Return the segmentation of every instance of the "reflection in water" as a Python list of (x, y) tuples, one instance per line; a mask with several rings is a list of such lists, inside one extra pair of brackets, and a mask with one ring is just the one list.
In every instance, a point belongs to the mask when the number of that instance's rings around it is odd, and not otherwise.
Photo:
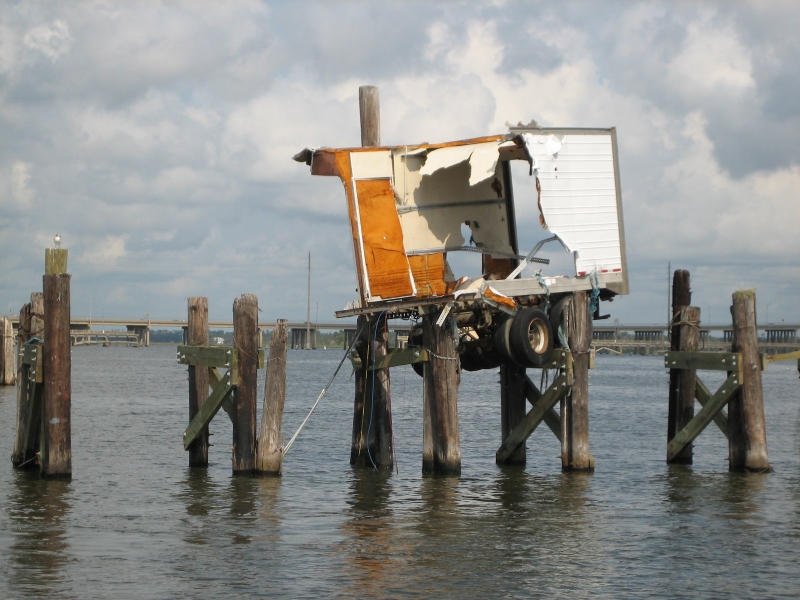
[(398, 559), (404, 552), (396, 540), (392, 540), (392, 513), (388, 506), (391, 492), (390, 474), (382, 471), (366, 470), (353, 470), (348, 501), (347, 519), (342, 526), (346, 535), (345, 544), (347, 565), (352, 575), (346, 579), (350, 584), (349, 588), (344, 590), (344, 596), (365, 597), (373, 597), (385, 595), (391, 586), (390, 582), (394, 577)]
[(229, 507), (229, 514), (233, 522), (232, 533), (232, 542), (239, 544), (246, 544), (250, 542), (255, 532), (254, 526), (257, 520), (256, 505), (258, 485), (258, 480), (252, 477), (234, 476), (229, 480), (228, 497), (225, 505)]
[(12, 490), (9, 494), (7, 510), (13, 528), (14, 540), (11, 546), (10, 577), (12, 585), (18, 593), (28, 595), (53, 595), (58, 593), (68, 579), (66, 571), (67, 564), (72, 560), (68, 552), (69, 547), (66, 531), (66, 522), (71, 509), (71, 482), (63, 480), (41, 480), (38, 473), (14, 471)]
[(723, 477), (724, 485), (722, 491), (721, 499), (724, 504), (722, 514), (727, 518), (745, 521), (756, 519), (762, 520), (761, 508), (758, 498), (765, 482), (770, 475), (766, 473), (730, 473)]
[(698, 477), (690, 466), (686, 465), (680, 465), (670, 464), (667, 467), (666, 488), (667, 512), (674, 514), (691, 514), (696, 512), (695, 498), (698, 486), (702, 485)]
[(207, 469), (197, 469), (187, 468), (183, 487), (179, 495), (180, 500), (184, 503), (188, 517), (193, 517), (192, 522), (196, 524), (188, 530), (183, 539), (188, 543), (204, 545), (209, 543), (208, 533), (201, 524), (204, 520), (214, 509), (219, 499), (219, 490), (208, 473)]

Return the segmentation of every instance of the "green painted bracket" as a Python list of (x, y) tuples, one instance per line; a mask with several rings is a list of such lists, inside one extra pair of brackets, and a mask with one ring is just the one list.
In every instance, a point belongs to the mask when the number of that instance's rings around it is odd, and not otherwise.
[(550, 387), (544, 392), (524, 418), (512, 431), (504, 441), (496, 454), (497, 463), (503, 463), (532, 433), (545, 417), (546, 413), (551, 410), (554, 406), (572, 387), (568, 385), (566, 373), (562, 373), (555, 379)]
[(183, 437), (184, 449), (188, 449), (190, 445), (199, 435), (213, 418), (235, 389), (235, 385), (231, 383), (231, 369), (223, 375), (221, 379), (214, 384), (212, 393), (206, 400), (185, 431)]
[(739, 372), (733, 372), (718, 390), (687, 425), (670, 441), (667, 447), (667, 463), (672, 460), (690, 443), (699, 436), (706, 427), (724, 407), (733, 395), (741, 386), (741, 378)]
[(719, 370), (724, 371), (740, 371), (742, 358), (740, 353), (710, 352), (696, 352), (670, 351), (665, 354), (665, 368), (672, 369)]
[(396, 349), (390, 350), (387, 354), (377, 357), (374, 363), (370, 366), (368, 370), (382, 369), (428, 361), (429, 360), (428, 351), (421, 348), (406, 348), (404, 349)]
[[(179, 345), (177, 348), (177, 359), (180, 364), (199, 366), (230, 368), (238, 362), (238, 351), (231, 346), (199, 346)], [(264, 369), (265, 354), (264, 349), (259, 349), (258, 354), (258, 369)]]
[[(27, 393), (29, 398), (27, 419), (24, 433), (23, 448), (23, 455), (27, 457), (33, 454), (39, 450), (36, 446), (37, 436), (42, 426), (43, 402), (43, 384), (39, 378), (41, 377), (41, 368), (38, 367), (35, 374), (32, 367), (29, 373), (29, 379), (27, 383), (28, 389)], [(44, 441), (42, 436), (41, 442), (43, 445)]]
[(800, 360), (800, 351), (796, 351), (788, 353), (780, 354), (776, 354), (771, 356), (767, 356), (767, 362), (774, 362), (786, 360), (796, 359)]
[(568, 362), (571, 368), (572, 359), (572, 355), (570, 351), (562, 348), (555, 348), (552, 353), (547, 363), (540, 368), (546, 369), (556, 369), (565, 368)]

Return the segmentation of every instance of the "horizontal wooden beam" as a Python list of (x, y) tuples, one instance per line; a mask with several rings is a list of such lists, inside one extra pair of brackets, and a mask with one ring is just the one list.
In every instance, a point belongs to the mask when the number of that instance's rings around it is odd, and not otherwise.
[(236, 386), (231, 383), (231, 371), (230, 369), (214, 387), (213, 385), (213, 391), (203, 404), (183, 434), (184, 449), (188, 449), (189, 445), (194, 441), (213, 418), (232, 393)]
[[(543, 419), (545, 423), (560, 442), (562, 438), (560, 422), (560, 417), (553, 407), (549, 411), (545, 412)], [(526, 399), (530, 402), (532, 406), (536, 404), (542, 394), (530, 378), (526, 376), (526, 382), (525, 393)]]
[[(711, 399), (711, 393), (702, 381), (696, 378), (695, 397), (703, 408)], [(723, 407), (714, 417), (714, 422), (725, 436), (727, 438), (729, 437), (728, 420), (727, 414)]]
[(739, 371), (741, 363), (741, 353), (721, 352), (700, 352), (670, 351), (665, 354), (665, 367), (671, 369), (721, 370), (722, 371)]
[(791, 353), (777, 354), (766, 357), (768, 362), (774, 362), (786, 360), (796, 359), (800, 359), (800, 351), (789, 352)]
[(381, 369), (428, 361), (429, 358), (427, 350), (420, 348), (406, 348), (404, 349), (396, 349), (390, 350), (387, 354), (376, 357), (376, 361), (372, 364), (368, 370)]
[(741, 385), (742, 379), (737, 371), (731, 374), (718, 390), (695, 416), (669, 443), (667, 447), (667, 462), (669, 462), (700, 434), (722, 409)]
[[(177, 348), (177, 359), (180, 364), (199, 366), (229, 368), (237, 362), (238, 356), (238, 351), (231, 346), (197, 346), (179, 345)], [(259, 348), (258, 355), (258, 369), (264, 369), (264, 350)]]
[(510, 433), (496, 453), (496, 463), (501, 464), (527, 439), (542, 421), (546, 413), (569, 391), (570, 387), (567, 383), (567, 375), (562, 373), (555, 380), (552, 384), (542, 395), (520, 423)]

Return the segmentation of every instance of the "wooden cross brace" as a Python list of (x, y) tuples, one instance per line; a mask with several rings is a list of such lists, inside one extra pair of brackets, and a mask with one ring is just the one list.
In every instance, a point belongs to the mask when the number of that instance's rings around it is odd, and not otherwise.
[(561, 437), (560, 426), (560, 418), (553, 408), (558, 401), (570, 392), (573, 384), (573, 358), (570, 352), (561, 349), (554, 352), (550, 361), (544, 368), (560, 368), (560, 373), (548, 388), (542, 394), (527, 376), (526, 381), (525, 396), (533, 406), (530, 410), (505, 439), (496, 454), (496, 459), (499, 464), (505, 461), (520, 445), (524, 443), (543, 420), (560, 441)]
[(741, 387), (743, 379), (741, 353), (709, 352), (690, 352), (670, 351), (665, 356), (665, 367), (672, 369), (689, 369), (722, 370), (729, 372), (729, 376), (716, 392), (712, 395), (706, 386), (697, 377), (695, 396), (702, 408), (670, 442), (667, 447), (667, 461), (674, 459), (688, 444), (692, 443), (713, 420), (725, 435), (729, 436), (727, 418), (723, 409), (737, 390)]
[[(233, 392), (239, 382), (239, 363), (238, 350), (230, 346), (188, 346), (182, 345), (177, 347), (177, 359), (178, 363), (208, 368), (211, 392), (183, 434), (184, 449), (188, 449), (191, 444), (202, 432), (222, 407), (233, 420), (231, 400)], [(259, 348), (258, 359), (258, 369), (264, 369), (264, 350)], [(217, 367), (227, 368), (227, 372), (223, 376)]]

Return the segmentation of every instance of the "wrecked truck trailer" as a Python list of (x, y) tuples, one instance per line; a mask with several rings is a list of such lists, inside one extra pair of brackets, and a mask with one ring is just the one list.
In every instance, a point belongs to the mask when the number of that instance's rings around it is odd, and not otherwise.
[[(293, 158), (310, 166), (312, 175), (338, 176), (345, 186), (360, 299), (335, 315), (341, 317), (385, 314), (389, 319), (435, 313), (455, 314), (460, 333), (459, 352), (464, 370), (490, 369), (509, 361), (525, 367), (539, 367), (547, 362), (554, 346), (565, 345), (567, 307), (573, 291), (591, 291), (593, 319), (601, 318), (598, 301), (629, 293), (615, 129), (540, 128), (511, 126), (508, 134), (436, 144), (304, 150)], [(551, 235), (521, 254), (518, 242), (518, 223), (515, 206), (531, 202), (538, 210), (540, 223), (523, 223), (523, 227), (543, 227)], [(538, 255), (547, 244), (558, 244), (572, 254), (574, 273), (554, 275), (543, 272), (550, 261)], [(514, 198), (510, 164), (513, 159), (528, 162), (528, 176), (535, 179), (535, 193), (525, 198)], [(453, 252), (475, 252), (481, 254), (480, 273), (452, 273), (447, 257)], [(420, 344), (421, 336), (413, 329), (410, 342)]]

